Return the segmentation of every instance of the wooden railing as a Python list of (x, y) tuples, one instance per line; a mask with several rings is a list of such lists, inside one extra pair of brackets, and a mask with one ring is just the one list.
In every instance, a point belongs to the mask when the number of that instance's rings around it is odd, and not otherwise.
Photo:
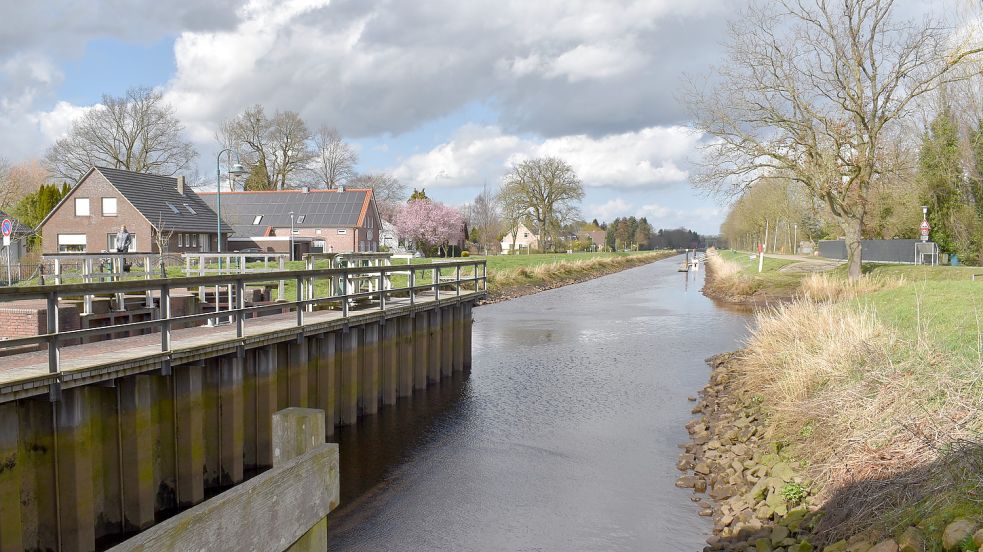
[[(126, 332), (159, 332), (161, 337), (160, 352), (170, 352), (172, 326), (203, 325), (225, 319), (236, 326), (236, 337), (243, 338), (247, 318), (261, 316), (263, 312), (291, 310), (296, 311), (296, 326), (303, 326), (305, 314), (320, 308), (338, 309), (345, 318), (357, 303), (364, 309), (385, 309), (390, 301), (400, 299), (411, 305), (415, 304), (422, 293), (432, 292), (434, 299), (439, 300), (444, 293), (460, 296), (462, 291), (487, 292), (487, 266), (483, 259), (411, 265), (293, 270), (264, 273), (228, 274), (164, 279), (132, 280), (23, 287), (0, 287), (0, 307), (6, 302), (35, 299), (46, 299), (47, 332), (41, 335), (0, 340), (0, 350), (36, 345), (47, 345), (49, 372), (56, 373), (60, 371), (59, 353), (63, 343), (81, 341), (86, 338), (110, 336)], [(59, 300), (126, 294), (158, 295), (159, 304), (156, 319), (104, 327), (62, 331), (59, 327)], [(216, 294), (215, 311), (171, 317), (170, 299), (172, 291), (180, 288), (194, 290), (205, 286), (226, 287), (230, 290), (228, 310), (220, 310), (219, 298)], [(295, 300), (246, 307), (245, 291), (248, 284), (264, 284), (279, 280), (294, 281), (296, 294)], [(371, 291), (360, 291), (350, 286), (333, 286), (325, 296), (318, 297), (316, 282), (348, 281), (367, 277), (379, 279)], [(392, 286), (391, 273), (407, 273), (408, 279), (406, 286)]]

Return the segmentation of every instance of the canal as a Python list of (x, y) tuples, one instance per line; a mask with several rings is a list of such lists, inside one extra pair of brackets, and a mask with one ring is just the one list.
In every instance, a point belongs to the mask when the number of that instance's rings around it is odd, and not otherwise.
[(678, 551), (702, 549), (711, 529), (711, 520), (699, 517), (689, 491), (675, 488), (675, 463), (693, 404), (687, 401), (708, 381), (707, 356), (734, 349), (747, 330), (745, 316), (719, 307), (699, 293), (704, 273), (677, 273), (678, 257), (590, 281), (479, 308), (474, 310), (473, 372), (339, 432), (341, 451), (342, 506), (330, 516), (332, 551), (423, 550), (544, 550)]

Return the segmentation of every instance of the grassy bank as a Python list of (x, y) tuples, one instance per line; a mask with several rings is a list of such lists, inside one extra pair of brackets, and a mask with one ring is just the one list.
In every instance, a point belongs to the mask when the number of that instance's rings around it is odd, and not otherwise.
[[(758, 311), (745, 348), (718, 365), (703, 408), (715, 409), (723, 393), (728, 417), (704, 418), (704, 426), (730, 431), (734, 413), (753, 417), (762, 437), (745, 458), (747, 471), (722, 466), (737, 483), (734, 496), (766, 515), (769, 523), (781, 526), (790, 507), (804, 504), (811, 513), (809, 526), (795, 527), (817, 544), (853, 538), (830, 549), (862, 550), (881, 542), (886, 551), (917, 537), (923, 543), (904, 550), (977, 550), (983, 542), (973, 542), (972, 533), (983, 524), (983, 284), (969, 279), (978, 269), (870, 265), (860, 282), (848, 282), (841, 267), (824, 274), (778, 272), (790, 261), (769, 259), (760, 275), (746, 256), (731, 252), (713, 256), (709, 260), (710, 293), (752, 298), (763, 293), (785, 297), (779, 305)], [(770, 463), (792, 468), (780, 482), (761, 461), (765, 453), (773, 455)], [(765, 478), (773, 483), (772, 492), (752, 486)], [(970, 534), (956, 532), (971, 525)]]

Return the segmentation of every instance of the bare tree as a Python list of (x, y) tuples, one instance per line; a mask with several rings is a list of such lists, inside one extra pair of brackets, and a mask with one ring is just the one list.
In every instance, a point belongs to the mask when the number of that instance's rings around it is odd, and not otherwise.
[(335, 188), (355, 177), (355, 167), (358, 162), (358, 155), (355, 149), (343, 140), (339, 132), (334, 128), (323, 124), (314, 135), (313, 171), (324, 188)]
[(502, 221), (499, 215), (495, 199), (488, 189), (486, 184), (474, 201), (471, 209), (472, 227), (476, 233), (478, 242), (483, 249), (486, 255), (490, 245), (496, 242), (502, 230)]
[(553, 244), (560, 227), (577, 216), (577, 203), (584, 197), (583, 185), (570, 165), (561, 159), (553, 157), (545, 157), (525, 161), (513, 166), (511, 171), (505, 178), (503, 190), (514, 208), (523, 208), (528, 211), (540, 233), (540, 240)]
[(220, 143), (235, 150), (244, 164), (248, 165), (252, 170), (249, 181), (252, 189), (284, 189), (294, 183), (294, 178), (306, 168), (312, 158), (310, 146), (311, 135), (304, 122), (296, 112), (290, 111), (276, 112), (272, 118), (267, 117), (262, 105), (257, 104), (222, 125), (217, 137)]
[(394, 220), (395, 213), (400, 204), (404, 203), (408, 197), (406, 185), (401, 183), (398, 179), (391, 175), (382, 173), (356, 175), (349, 183), (356, 188), (369, 188), (373, 190), (382, 218), (388, 221)]
[(510, 186), (506, 185), (501, 188), (494, 199), (502, 216), (502, 222), (507, 236), (511, 236), (511, 243), (510, 252), (514, 252), (516, 248), (517, 237), (520, 224), (528, 217), (529, 210), (524, 196), (519, 186)]
[(15, 188), (10, 178), (11, 166), (9, 162), (4, 158), (0, 157), (0, 209), (6, 210), (11, 206), (18, 201), (22, 194), (20, 190)]
[(738, 192), (765, 176), (780, 176), (802, 184), (812, 196), (824, 202), (846, 237), (850, 278), (860, 278), (862, 256), (860, 246), (870, 191), (878, 179), (891, 178), (900, 168), (894, 163), (903, 157), (890, 154), (904, 120), (910, 117), (916, 100), (944, 83), (966, 79), (965, 63), (982, 50), (953, 40), (952, 29), (938, 20), (895, 21), (893, 0), (815, 0), (756, 0), (731, 23), (727, 63), (715, 69), (716, 82), (706, 87), (693, 85), (687, 97), (697, 128), (713, 138), (704, 148), (705, 156), (694, 183), (717, 191)]
[(148, 88), (131, 88), (121, 98), (103, 94), (102, 104), (91, 109), (74, 122), (68, 136), (57, 141), (45, 155), (47, 166), (56, 177), (72, 181), (78, 180), (93, 166), (99, 165), (139, 172), (171, 176), (188, 168), (198, 156), (194, 148), (183, 136), (184, 128), (174, 114), (172, 107), (164, 102), (161, 92)]

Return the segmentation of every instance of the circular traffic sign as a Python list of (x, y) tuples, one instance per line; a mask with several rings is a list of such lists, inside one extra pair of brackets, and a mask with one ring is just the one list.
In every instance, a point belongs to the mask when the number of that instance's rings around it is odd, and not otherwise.
[(12, 223), (9, 219), (5, 219), (2, 221), (2, 225), (0, 225), (0, 230), (2, 230), (2, 235), (6, 237), (11, 235), (12, 231)]

